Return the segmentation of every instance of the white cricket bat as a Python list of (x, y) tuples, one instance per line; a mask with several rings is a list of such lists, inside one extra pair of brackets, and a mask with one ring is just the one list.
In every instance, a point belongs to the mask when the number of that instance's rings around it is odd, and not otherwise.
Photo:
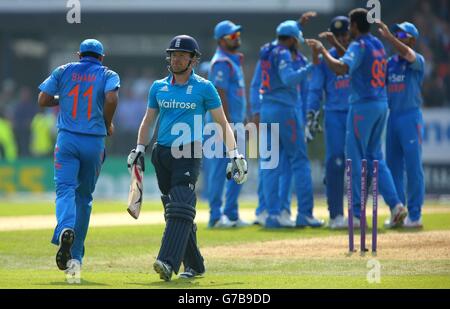
[(131, 180), (128, 198), (128, 206), (127, 211), (134, 219), (138, 219), (141, 209), (142, 202), (143, 198), (143, 179), (144, 173), (139, 165), (135, 164), (132, 167)]

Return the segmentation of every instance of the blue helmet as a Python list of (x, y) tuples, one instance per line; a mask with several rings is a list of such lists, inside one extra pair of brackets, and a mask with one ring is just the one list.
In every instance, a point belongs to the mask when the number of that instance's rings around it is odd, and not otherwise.
[(338, 36), (346, 33), (349, 32), (350, 26), (350, 20), (348, 17), (344, 16), (336, 16), (332, 21), (329, 30), (330, 31), (336, 36)]
[(419, 37), (419, 31), (415, 25), (409, 22), (404, 22), (400, 24), (395, 24), (392, 28), (393, 31), (403, 31), (409, 34), (416, 39), (420, 38)]
[(165, 50), (168, 53), (178, 51), (190, 52), (191, 53), (198, 57), (202, 56), (201, 55), (198, 43), (197, 42), (193, 37), (186, 35), (180, 35), (176, 36), (171, 40), (169, 48)]
[(278, 26), (276, 30), (277, 36), (282, 36), (293, 37), (297, 39), (300, 43), (302, 43), (306, 40), (304, 40), (302, 31), (300, 30), (297, 22), (293, 20), (288, 20), (283, 22)]
[(89, 52), (95, 53), (99, 55), (104, 56), (104, 51), (103, 46), (101, 42), (95, 39), (87, 39), (82, 42), (81, 42), (79, 51), (80, 53)]
[(215, 40), (218, 40), (223, 37), (227, 35), (229, 35), (242, 30), (242, 26), (234, 24), (234, 23), (228, 20), (226, 20), (219, 23), (215, 26), (214, 32), (214, 36)]

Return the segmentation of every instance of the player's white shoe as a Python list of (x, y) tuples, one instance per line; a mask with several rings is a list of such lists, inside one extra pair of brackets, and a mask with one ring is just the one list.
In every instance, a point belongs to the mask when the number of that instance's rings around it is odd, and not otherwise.
[(384, 224), (385, 228), (397, 228), (403, 226), (404, 221), (407, 216), (407, 211), (403, 204), (397, 204), (394, 209), (391, 210), (391, 216), (390, 218), (386, 220)]
[(280, 224), (285, 227), (294, 227), (296, 226), (296, 222), (295, 221), (291, 219), (291, 216), (289, 212), (285, 209), (281, 212), (279, 219)]
[(328, 227), (333, 230), (343, 230), (348, 228), (348, 221), (344, 216), (340, 215), (339, 215), (335, 218), (330, 220), (328, 224)]
[(361, 226), (360, 219), (356, 217), (353, 217), (353, 228), (356, 229), (360, 229)]
[(72, 259), (67, 262), (68, 267), (64, 272), (66, 276), (66, 279), (69, 284), (80, 284), (81, 282), (81, 265), (79, 261), (75, 259)]
[(239, 218), (239, 219), (235, 221), (230, 221), (232, 222), (234, 227), (240, 228), (243, 227), (247, 227), (251, 225), (251, 224)]
[(422, 219), (420, 218), (419, 220), (415, 221), (411, 221), (410, 217), (408, 216), (407, 216), (403, 223), (403, 228), (412, 229), (418, 229), (423, 228)]
[(213, 228), (223, 228), (221, 229), (231, 228), (235, 227), (235, 225), (233, 221), (229, 220), (229, 219), (226, 215), (222, 215), (220, 219), (214, 224)]
[(254, 222), (255, 225), (259, 225), (264, 226), (268, 217), (269, 216), (267, 211), (264, 210), (264, 211), (260, 213), (260, 214), (256, 216), (256, 218)]

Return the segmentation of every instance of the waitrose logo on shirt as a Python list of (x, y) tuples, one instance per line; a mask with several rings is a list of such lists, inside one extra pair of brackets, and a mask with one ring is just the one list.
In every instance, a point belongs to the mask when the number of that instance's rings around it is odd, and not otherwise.
[(181, 109), (196, 109), (196, 103), (190, 102), (179, 102), (174, 99), (170, 100), (158, 100), (158, 104), (160, 108)]

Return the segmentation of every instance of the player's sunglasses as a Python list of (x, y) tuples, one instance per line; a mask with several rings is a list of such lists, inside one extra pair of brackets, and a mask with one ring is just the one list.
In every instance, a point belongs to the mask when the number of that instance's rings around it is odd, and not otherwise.
[(230, 40), (235, 40), (240, 38), (241, 34), (239, 31), (225, 36), (224, 37), (225, 39)]
[(397, 32), (395, 36), (397, 37), (395, 38), (401, 39), (405, 39), (413, 37), (408, 33), (403, 31), (398, 31), (400, 32)]

